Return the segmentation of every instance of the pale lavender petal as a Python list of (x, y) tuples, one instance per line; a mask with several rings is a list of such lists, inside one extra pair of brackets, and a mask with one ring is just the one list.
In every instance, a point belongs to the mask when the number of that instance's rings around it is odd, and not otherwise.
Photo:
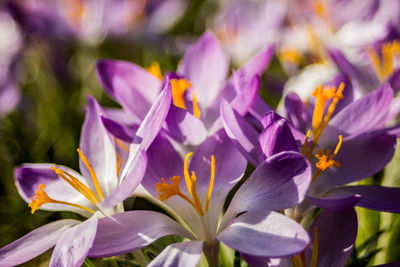
[(251, 108), (249, 111), (249, 113), (257, 119), (259, 119), (263, 116), (268, 112), (273, 111), (273, 109), (267, 105), (260, 95), (256, 95), (255, 99)]
[(259, 143), (262, 151), (266, 158), (283, 151), (293, 151), (298, 152), (298, 148), (295, 140), (292, 134), (289, 124), (285, 119), (282, 118), (273, 122), (266, 127), (261, 133), (258, 138)]
[(310, 240), (307, 233), (299, 224), (285, 216), (276, 212), (262, 210), (245, 213), (234, 219), (232, 223), (218, 234), (217, 239), (234, 249), (247, 254), (265, 257), (282, 257), (299, 253), (307, 246)]
[(322, 208), (326, 210), (342, 210), (351, 207), (353, 207), (362, 200), (363, 196), (356, 194), (352, 195), (348, 195), (348, 196), (339, 195), (331, 196), (331, 195), (327, 198), (316, 198), (309, 196), (306, 197), (306, 200), (310, 202), (316, 206)]
[(60, 221), (53, 222), (36, 229), (24, 236), (10, 244), (0, 249), (0, 266), (14, 266), (20, 264), (29, 260), (43, 253), (55, 245), (56, 243), (66, 230), (72, 226), (80, 223), (80, 221), (74, 220), (58, 220)]
[(57, 243), (53, 251), (49, 266), (53, 267), (64, 266), (80, 266), (86, 258), (87, 254), (93, 243), (96, 233), (98, 222), (98, 215), (96, 212), (91, 218), (65, 231)]
[(361, 196), (361, 199), (358, 201), (357, 206), (363, 207), (375, 210), (399, 213), (400, 211), (400, 188), (366, 185), (362, 185), (358, 186), (351, 186), (341, 187), (334, 190), (328, 193), (330, 197), (337, 194), (356, 194)]
[(123, 107), (142, 119), (144, 118), (147, 112), (159, 93), (161, 86), (161, 82), (151, 74), (142, 68), (132, 63), (121, 61), (105, 60), (101, 60), (96, 63), (96, 68), (99, 79), (103, 87), (107, 93), (123, 106)]
[(357, 181), (369, 177), (383, 169), (389, 162), (392, 159), (396, 145), (396, 137), (385, 134), (377, 133), (368, 133), (360, 135), (352, 136), (343, 139), (343, 142), (339, 151), (334, 160), (338, 162), (342, 165), (337, 168), (327, 168), (315, 181), (310, 188), (309, 195), (314, 196), (320, 196), (328, 190), (338, 186)]
[(141, 248), (150, 244), (159, 238), (168, 235), (179, 235), (191, 239), (195, 237), (176, 222), (166, 215), (157, 212), (149, 211), (129, 211), (100, 219), (98, 223), (97, 232), (93, 245), (88, 254), (89, 257), (107, 257), (124, 254)]
[(133, 160), (131, 168), (131, 172), (128, 172), (125, 177), (119, 185), (104, 199), (102, 203), (102, 207), (111, 207), (121, 202), (127, 198), (132, 195), (133, 192), (141, 182), (144, 176), (146, 170), (147, 162), (147, 158), (146, 153), (143, 149), (137, 153), (137, 157)]
[(20, 90), (17, 85), (16, 82), (10, 79), (10, 80), (2, 84), (0, 84), (0, 118), (15, 109), (21, 97), (21, 93)]
[(104, 117), (105, 117), (120, 124), (128, 125), (139, 124), (142, 120), (142, 119), (135, 117), (134, 114), (130, 113), (130, 112), (120, 108), (105, 108), (103, 107), (102, 109), (105, 115)]
[(185, 145), (191, 145), (196, 146), (206, 139), (207, 135), (207, 131), (202, 121), (198, 119), (194, 116), (185, 110), (172, 105), (165, 120), (166, 121), (166, 125), (165, 129), (169, 136), (181, 143)]
[(215, 36), (210, 31), (206, 31), (194, 45), (187, 50), (178, 69), (178, 73), (188, 78), (192, 85), (194, 90), (198, 92), (198, 100), (201, 107), (205, 110), (211, 105), (220, 93), (223, 88), (228, 69), (229, 62), (221, 46)]
[[(31, 198), (34, 198), (35, 193), (41, 183), (46, 186), (44, 190), (51, 198), (62, 201), (79, 204), (89, 208), (94, 208), (94, 205), (65, 181), (60, 178), (50, 167), (56, 167), (64, 171), (77, 178), (85, 184), (85, 179), (78, 173), (66, 167), (53, 164), (25, 164), (16, 168), (14, 174), (16, 186), (21, 196), (27, 203), (31, 203)], [(48, 203), (43, 205), (40, 209), (49, 210), (63, 210), (75, 212), (87, 217), (92, 214), (82, 209), (66, 205)]]
[(348, 259), (353, 248), (357, 233), (357, 216), (353, 208), (340, 211), (323, 211), (315, 220), (311, 226), (309, 232), (311, 240), (314, 240), (314, 228), (318, 228), (318, 260), (317, 262), (318, 266), (344, 266)]
[(232, 99), (231, 105), (240, 115), (244, 116), (248, 111), (251, 107), (255, 100), (258, 94), (259, 78), (256, 74), (242, 91), (238, 94), (237, 94), (233, 100)]
[(264, 159), (260, 152), (258, 145), (258, 136), (259, 134), (250, 123), (245, 120), (240, 114), (233, 109), (227, 101), (223, 100), (221, 102), (221, 116), (225, 131), (229, 137), (230, 137), (237, 148), (248, 161), (254, 166), (256, 166)]
[(223, 219), (224, 223), (230, 220), (241, 212), (264, 209), (275, 210), (282, 210), (294, 206), (303, 200), (310, 184), (311, 180), (311, 168), (308, 160), (299, 153), (295, 152), (282, 152), (269, 158), (264, 162), (259, 165), (246, 181), (239, 189), (234, 196)]
[(331, 119), (323, 135), (327, 134), (329, 140), (336, 139), (339, 134), (346, 135), (355, 134), (379, 128), (385, 125), (385, 121), (383, 121), (389, 109), (393, 96), (393, 91), (389, 84), (385, 84), (384, 86), (366, 95), (352, 103), (343, 109), (335, 116)]
[(247, 77), (254, 77), (252, 76), (257, 75), (261, 76), (265, 70), (267, 68), (274, 53), (274, 47), (273, 45), (269, 45), (268, 47), (260, 52), (254, 56), (247, 62), (246, 62), (242, 68), (242, 69), (245, 73)]
[(178, 267), (197, 266), (201, 256), (203, 248), (203, 241), (186, 241), (188, 242), (176, 243), (172, 244), (167, 247), (147, 266), (149, 267)]
[[(115, 145), (113, 140), (105, 128), (101, 119), (101, 115), (103, 114), (101, 107), (93, 97), (89, 96), (87, 98), (88, 105), (87, 107), (85, 120), (83, 125), (80, 140), (80, 149), (87, 159), (96, 174), (103, 195), (107, 195), (118, 185), (117, 172), (117, 161)], [(89, 170), (80, 158), (80, 169), (83, 176), (89, 185), (94, 189), (94, 186), (92, 176)]]

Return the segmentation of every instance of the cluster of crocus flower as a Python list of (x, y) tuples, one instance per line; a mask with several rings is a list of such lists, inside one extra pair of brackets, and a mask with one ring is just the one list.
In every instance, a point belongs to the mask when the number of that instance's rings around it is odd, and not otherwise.
[[(390, 212), (400, 212), (400, 188), (352, 184), (373, 175), (384, 168), (393, 157), (400, 126), (394, 122), (400, 107), (394, 94), (397, 88), (397, 63), (400, 52), (399, 42), (395, 40), (379, 44), (364, 51), (370, 58), (366, 71), (338, 50), (325, 50), (341, 73), (325, 84), (316, 86), (306, 100), (291, 90), (286, 93), (278, 110), (271, 109), (258, 94), (260, 76), (269, 64), (275, 49), (268, 44), (229, 76), (229, 60), (216, 36), (207, 30), (197, 42), (188, 48), (176, 71), (163, 74), (157, 62), (146, 68), (125, 61), (99, 60), (96, 69), (101, 84), (107, 94), (121, 105), (121, 109), (102, 108), (92, 96), (87, 97), (86, 117), (82, 127), (80, 145), (78, 150), (81, 174), (64, 166), (52, 164), (25, 164), (15, 169), (15, 180), (19, 193), (34, 213), (39, 209), (72, 211), (82, 216), (82, 221), (67, 219), (50, 223), (41, 227), (0, 249), (0, 266), (12, 266), (26, 262), (54, 246), (49, 266), (80, 266), (86, 258), (111, 257), (133, 252), (136, 260), (150, 266), (197, 266), (203, 258), (211, 266), (220, 266), (223, 252), (228, 247), (251, 266), (344, 266), (350, 256), (357, 234), (357, 218), (354, 206)], [(163, 212), (150, 210), (124, 210), (123, 200), (141, 193), (162, 208)], [(168, 244), (162, 252), (150, 259), (141, 253), (142, 249), (168, 234), (179, 236), (182, 242)], [(374, 80), (374, 89), (363, 86), (370, 79)], [(323, 8), (316, 5), (317, 15), (324, 16)]]

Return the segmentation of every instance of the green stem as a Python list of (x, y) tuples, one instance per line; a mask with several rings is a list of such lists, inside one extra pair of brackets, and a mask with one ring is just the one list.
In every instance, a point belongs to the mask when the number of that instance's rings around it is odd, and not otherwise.
[(218, 240), (215, 240), (211, 245), (207, 242), (205, 242), (204, 247), (204, 251), (203, 251), (205, 255), (207, 260), (210, 267), (219, 266), (219, 245), (220, 245)]
[(144, 255), (142, 251), (142, 250), (138, 249), (140, 250), (133, 251), (132, 253), (136, 261), (142, 266), (147, 266), (149, 262), (148, 261)]

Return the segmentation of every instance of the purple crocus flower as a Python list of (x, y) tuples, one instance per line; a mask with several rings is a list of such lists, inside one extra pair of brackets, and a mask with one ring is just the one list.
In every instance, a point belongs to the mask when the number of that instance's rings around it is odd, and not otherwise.
[[(219, 104), (223, 96), (239, 106), (243, 115), (250, 111), (256, 114), (270, 110), (257, 94), (258, 86), (258, 79), (257, 75), (265, 69), (271, 57), (273, 51), (271, 47), (259, 54), (245, 65), (240, 71), (233, 73), (230, 82), (226, 81), (227, 72), (229, 63), (219, 42), (211, 32), (206, 32), (195, 44), (188, 49), (181, 62), (176, 72), (165, 75), (170, 78), (172, 90), (173, 103), (163, 128), (172, 138), (185, 145), (197, 146), (215, 131), (222, 127), (219, 120)], [(161, 81), (162, 75), (158, 65), (154, 64), (147, 70), (129, 62), (102, 60), (97, 63), (97, 70), (99, 78), (106, 92), (122, 106), (124, 110), (113, 110), (105, 120), (105, 124), (108, 130), (118, 138), (127, 142), (132, 142), (135, 125), (141, 122), (144, 116), (158, 94), (161, 87)], [(255, 108), (249, 109), (255, 102)]]
[[(170, 212), (181, 224), (179, 233), (175, 222), (161, 223), (153, 213), (150, 217), (143, 216), (139, 221), (132, 217), (129, 212), (103, 219), (102, 223), (107, 224), (110, 229), (108, 238), (97, 238), (88, 256), (97, 257), (110, 256), (141, 248), (154, 240), (153, 235), (179, 234), (191, 240), (181, 243), (175, 243), (170, 245), (150, 263), (150, 266), (196, 266), (203, 251), (212, 267), (218, 265), (219, 241), (248, 255), (276, 257), (296, 254), (304, 249), (309, 242), (308, 236), (299, 224), (272, 210), (281, 210), (301, 202), (310, 182), (311, 169), (308, 162), (301, 154), (294, 152), (285, 152), (277, 154), (261, 164), (244, 183), (235, 194), (226, 212), (220, 220), (227, 195), (244, 174), (246, 167), (246, 161), (235, 148), (222, 129), (203, 142), (194, 153), (189, 153), (183, 160), (166, 138), (160, 133), (148, 150), (148, 168), (142, 184), (149, 193), (163, 201)], [(131, 220), (134, 227), (123, 228)], [(123, 236), (126, 239), (117, 246), (118, 239)], [(117, 238), (109, 238), (117, 234)], [(155, 222), (159, 227), (154, 227)], [(164, 214), (158, 214), (163, 218)], [(121, 220), (123, 225), (119, 226)]]
[(114, 140), (105, 129), (100, 116), (104, 113), (99, 105), (92, 97), (88, 97), (88, 107), (86, 113), (86, 118), (82, 129), (79, 153), (80, 157), (80, 174), (66, 167), (53, 164), (25, 164), (15, 169), (15, 177), (18, 190), (23, 199), (29, 203), (33, 213), (40, 208), (48, 210), (63, 210), (72, 211), (80, 214), (88, 219), (83, 222), (75, 220), (60, 220), (41, 227), (31, 232), (10, 244), (0, 249), (0, 266), (6, 266), (17, 265), (37, 256), (55, 245), (49, 266), (78, 266), (82, 263), (94, 241), (97, 231), (101, 231), (101, 227), (98, 223), (101, 217), (109, 216), (123, 211), (122, 201), (130, 195), (140, 182), (146, 169), (147, 158), (145, 152), (161, 127), (169, 108), (171, 99), (170, 90), (166, 82), (167, 86), (155, 102), (137, 132), (137, 138), (141, 141), (131, 145), (126, 163), (122, 166), (118, 160), (118, 154), (115, 149)]

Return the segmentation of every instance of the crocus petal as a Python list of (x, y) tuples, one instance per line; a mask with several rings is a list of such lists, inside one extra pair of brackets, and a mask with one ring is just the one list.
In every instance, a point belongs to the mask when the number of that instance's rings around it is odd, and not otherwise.
[[(65, 181), (60, 178), (50, 167), (55, 167), (60, 169), (79, 179), (82, 183), (86, 184), (84, 178), (76, 172), (66, 167), (53, 164), (25, 164), (15, 169), (14, 175), (17, 188), (22, 198), (28, 203), (30, 203), (32, 198), (34, 198), (35, 194), (40, 184), (44, 184), (46, 186), (44, 190), (51, 198), (62, 201), (78, 204), (93, 209), (94, 205)], [(49, 210), (59, 210), (72, 211), (80, 214), (86, 217), (90, 217), (91, 213), (79, 208), (67, 205), (48, 203), (43, 205), (40, 209)]]
[(164, 82), (164, 86), (162, 91), (152, 106), (136, 133), (136, 138), (140, 140), (140, 144), (135, 143), (131, 144), (129, 149), (129, 153), (124, 165), (121, 170), (120, 177), (120, 184), (123, 180), (128, 174), (132, 172), (132, 166), (133, 162), (136, 158), (141, 149), (147, 150), (150, 145), (159, 132), (164, 122), (169, 110), (171, 104), (172, 98), (171, 88), (170, 85), (168, 77)]
[(259, 80), (259, 76), (255, 75), (242, 91), (232, 100), (231, 105), (240, 115), (244, 116), (248, 111), (251, 107), (255, 100), (258, 94)]
[(96, 65), (97, 74), (102, 85), (106, 92), (125, 108), (142, 119), (144, 118), (147, 112), (159, 93), (161, 87), (161, 83), (158, 79), (148, 72), (140, 67), (132, 63), (122, 61), (104, 60), (99, 60)]
[(296, 128), (285, 118), (274, 112), (269, 112), (262, 116), (260, 120), (260, 121), (263, 127), (267, 128), (279, 121), (283, 120), (287, 126), (289, 126), (292, 135), (299, 145), (303, 144), (305, 139), (305, 134), (300, 131)]
[(309, 232), (311, 240), (314, 240), (314, 228), (318, 228), (318, 266), (344, 266), (348, 259), (353, 248), (357, 233), (357, 216), (353, 208), (340, 211), (323, 211), (315, 220), (311, 226)]
[(380, 134), (378, 131), (378, 134), (372, 133), (366, 133), (361, 135), (351, 136), (347, 138), (344, 138), (338, 154), (335, 158), (335, 161), (339, 162), (341, 166), (337, 168), (329, 168), (326, 170), (315, 180), (310, 188), (309, 195), (314, 196), (320, 196), (328, 190), (332, 188), (366, 178), (376, 173), (385, 167), (388, 162), (392, 159), (396, 145), (396, 137), (385, 134)]
[(326, 210), (342, 210), (350, 207), (354, 207), (362, 198), (362, 196), (357, 194), (358, 195), (341, 196), (343, 195), (335, 196), (331, 196), (328, 198), (316, 198), (308, 196), (307, 195), (306, 200), (317, 206)]
[(267, 263), (271, 262), (269, 257), (265, 257), (255, 256), (244, 253), (240, 253), (240, 256), (245, 260), (247, 264), (252, 267), (263, 266), (271, 266)]
[(294, 126), (304, 132), (306, 132), (309, 124), (309, 119), (307, 111), (305, 105), (297, 94), (293, 92), (291, 92), (286, 95), (284, 104), (285, 108), (286, 116), (293, 124)]
[(145, 150), (141, 150), (137, 155), (132, 164), (131, 172), (127, 174), (124, 180), (106, 197), (102, 203), (102, 207), (111, 207), (121, 202), (130, 196), (134, 190), (138, 187), (144, 176), (147, 164), (147, 158)]
[(256, 169), (239, 189), (234, 196), (223, 219), (222, 225), (224, 225), (241, 212), (264, 209), (275, 210), (282, 210), (294, 206), (303, 200), (310, 184), (311, 180), (311, 168), (308, 160), (299, 153), (295, 152), (282, 152), (269, 158), (258, 166)]
[(337, 188), (327, 194), (330, 196), (338, 194), (356, 194), (362, 196), (360, 200), (358, 201), (357, 206), (363, 207), (376, 210), (388, 212), (400, 213), (400, 188), (396, 188), (380, 186), (373, 186), (361, 185), (359, 186), (349, 186)]
[(188, 242), (177, 243), (171, 244), (160, 253), (147, 267), (178, 267), (197, 266), (201, 256), (203, 248), (203, 241), (186, 241)]
[(342, 110), (335, 116), (330, 121), (321, 138), (323, 138), (326, 132), (329, 136), (329, 140), (336, 139), (339, 134), (346, 135), (355, 134), (378, 128), (384, 125), (385, 121), (382, 121), (389, 109), (393, 96), (393, 91), (390, 86), (387, 84), (352, 103)]
[(124, 141), (130, 143), (135, 139), (136, 133), (137, 128), (135, 129), (130, 128), (122, 124), (117, 123), (117, 122), (105, 117), (101, 116), (101, 120), (102, 120), (104, 126), (107, 130), (109, 132), (115, 137)]
[(274, 53), (274, 47), (273, 45), (269, 45), (268, 47), (260, 52), (254, 56), (247, 62), (246, 62), (242, 68), (248, 78), (255, 76), (253, 75), (257, 75), (261, 76), (262, 74), (268, 66), (272, 57)]
[(188, 49), (183, 58), (178, 70), (179, 73), (188, 78), (192, 85), (194, 90), (198, 92), (198, 100), (201, 107), (205, 110), (212, 104), (223, 88), (223, 84), (227, 75), (228, 65), (228, 60), (221, 46), (215, 36), (210, 31), (206, 31), (202, 36), (193, 46)]
[(166, 118), (166, 130), (169, 136), (170, 136), (179, 142), (185, 145), (191, 145), (196, 146), (206, 139), (207, 135), (207, 131), (202, 121), (198, 119), (194, 116), (185, 110), (171, 105), (170, 109)]
[(233, 109), (227, 101), (223, 100), (221, 102), (221, 116), (225, 131), (229, 137), (230, 137), (237, 148), (242, 154), (253, 166), (257, 166), (263, 159), (263, 156), (260, 154), (258, 146), (258, 132), (254, 129), (252, 125), (245, 120), (240, 114)]
[(285, 119), (282, 118), (278, 120), (273, 122), (266, 127), (261, 133), (258, 138), (259, 143), (262, 151), (266, 158), (283, 151), (293, 151), (298, 152), (297, 144), (292, 134), (289, 124)]
[(98, 221), (98, 215), (96, 212), (91, 218), (81, 223), (76, 226), (72, 227), (65, 231), (57, 243), (54, 249), (49, 266), (80, 266), (85, 259), (89, 250), (93, 243), (96, 233)]
[(0, 266), (15, 266), (27, 261), (43, 253), (49, 249), (54, 246), (59, 239), (67, 229), (75, 225), (80, 223), (80, 221), (74, 220), (58, 220), (60, 221), (53, 222), (36, 229), (24, 236), (10, 244), (0, 249)]
[(261, 210), (244, 213), (237, 218), (225, 229), (218, 234), (217, 239), (236, 250), (240, 252), (257, 256), (270, 257), (282, 257), (299, 253), (309, 244), (309, 238), (307, 232), (298, 224), (294, 221), (283, 215), (272, 211)]
[[(82, 129), (80, 141), (80, 149), (87, 159), (97, 177), (103, 195), (108, 195), (117, 185), (117, 166), (115, 145), (109, 134), (105, 128), (101, 119), (102, 109), (95, 99), (88, 95), (87, 100), (88, 104), (84, 123)], [(91, 173), (81, 158), (80, 160), (80, 169), (83, 176), (87, 182), (93, 189), (95, 188)]]
[(89, 257), (108, 257), (127, 253), (144, 247), (150, 244), (159, 238), (168, 235), (179, 235), (188, 238), (194, 238), (192, 234), (191, 234), (176, 222), (166, 215), (157, 212), (149, 211), (129, 211), (100, 219), (98, 223), (96, 236), (93, 245), (88, 254)]

